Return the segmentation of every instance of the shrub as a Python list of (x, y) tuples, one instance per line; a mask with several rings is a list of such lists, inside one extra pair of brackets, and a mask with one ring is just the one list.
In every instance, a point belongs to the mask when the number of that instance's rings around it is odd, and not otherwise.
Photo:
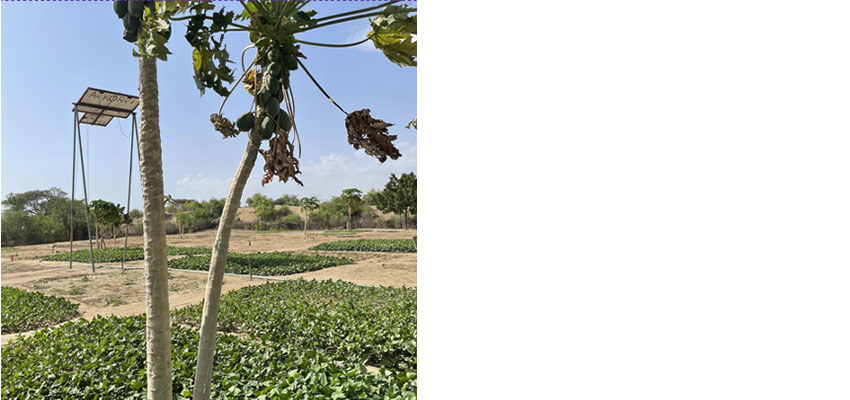
[(17, 333), (47, 327), (73, 318), (79, 315), (78, 309), (79, 305), (60, 297), (46, 295), (36, 292), (31, 292), (11, 287), (1, 287), (0, 292), (0, 303), (2, 318), (2, 333)]
[(280, 224), (283, 229), (289, 230), (300, 229), (303, 227), (303, 220), (298, 215), (292, 214), (286, 216), (281, 219)]

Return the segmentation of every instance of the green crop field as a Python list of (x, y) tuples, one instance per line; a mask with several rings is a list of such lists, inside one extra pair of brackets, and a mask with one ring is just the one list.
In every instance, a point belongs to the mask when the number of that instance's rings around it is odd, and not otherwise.
[[(110, 248), (106, 249), (97, 249), (93, 250), (94, 256), (95, 263), (117, 262), (121, 262), (124, 252), (123, 248)], [(211, 250), (207, 248), (175, 247), (168, 247), (168, 254), (173, 256), (180, 255), (210, 254)], [(142, 248), (127, 248), (126, 261), (144, 260), (144, 252)], [(91, 262), (91, 257), (89, 249), (76, 250), (72, 253), (74, 262)], [(64, 252), (51, 255), (42, 259), (45, 261), (69, 261), (69, 252)]]
[[(0, 395), (5, 399), (44, 398), (90, 399), (144, 399), (146, 390), (145, 317), (140, 315), (131, 317), (96, 317), (90, 321), (82, 320), (64, 325), (48, 332), (40, 331), (31, 336), (16, 340), (3, 347)], [(288, 344), (250, 341), (227, 335), (219, 335), (216, 342), (215, 363), (212, 379), (212, 392), (217, 399), (416, 399), (416, 372), (385, 370), (368, 373), (362, 365), (351, 362), (334, 360), (328, 352), (302, 351)], [(191, 397), (197, 352), (198, 336), (196, 330), (174, 325), (171, 330), (174, 399)]]
[(78, 316), (78, 304), (74, 304), (61, 297), (49, 296), (36, 292), (31, 292), (11, 287), (1, 287), (0, 292), (1, 301), (0, 317), (2, 324), (2, 334), (23, 332), (51, 326)]
[[(349, 259), (329, 256), (296, 254), (292, 253), (275, 252), (271, 253), (252, 253), (248, 254), (232, 253), (228, 254), (225, 273), (248, 274), (253, 267), (253, 274), (270, 276), (281, 275), (286, 275), (317, 270), (329, 267), (354, 263)], [(209, 270), (211, 256), (189, 256), (168, 261), (169, 268), (192, 270)]]
[(408, 253), (416, 252), (416, 248), (413, 240), (407, 239), (360, 239), (358, 240), (352, 240), (328, 242), (311, 247), (310, 250), (335, 251), (372, 252), (385, 252)]
[[(344, 282), (294, 280), (247, 287), (228, 293), (221, 298), (218, 325), (220, 330), (233, 333), (244, 333), (260, 341), (292, 345), (301, 351), (316, 351), (329, 353), (337, 358), (395, 370), (416, 370), (417, 311), (416, 300), (416, 288), (364, 287)], [(172, 312), (173, 321), (192, 326), (199, 326), (202, 305), (194, 305)]]

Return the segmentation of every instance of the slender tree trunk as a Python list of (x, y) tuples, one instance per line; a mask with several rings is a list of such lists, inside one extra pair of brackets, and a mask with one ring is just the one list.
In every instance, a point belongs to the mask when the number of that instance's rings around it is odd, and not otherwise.
[(116, 246), (117, 244), (117, 238), (115, 232), (115, 226), (112, 226), (112, 232), (113, 246)]
[(213, 249), (203, 309), (196, 371), (193, 396), (193, 400), (206, 400), (210, 399), (211, 380), (217, 325), (217, 321), (222, 284), (232, 227), (240, 204), (245, 184), (250, 175), (256, 160), (261, 140), (259, 133), (255, 129), (250, 133), (246, 148), (229, 191), (220, 220)]
[(306, 236), (307, 234), (308, 220), (308, 216), (309, 215), (305, 214), (304, 231), (304, 235)]
[(167, 268), (166, 234), (161, 146), (159, 123), (158, 92), (156, 58), (139, 57), (140, 122), (139, 153), (139, 162), (143, 203), (143, 222), (146, 289), (147, 399), (152, 400), (172, 400), (172, 389), (170, 331)]
[(351, 204), (352, 203), (349, 203), (348, 212), (348, 229), (351, 230), (352, 228), (352, 220), (353, 208)]
[(404, 212), (404, 228), (405, 230), (408, 229), (409, 225), (408, 224), (408, 217), (409, 213), (407, 209), (405, 209)]

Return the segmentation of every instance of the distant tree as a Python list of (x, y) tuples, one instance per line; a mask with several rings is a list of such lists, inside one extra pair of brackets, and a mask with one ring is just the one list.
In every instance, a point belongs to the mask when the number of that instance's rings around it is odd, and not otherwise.
[(400, 178), (396, 178), (395, 174), (391, 174), (390, 178), (383, 191), (381, 191), (378, 197), (378, 208), (383, 212), (390, 212), (403, 215), (403, 225), (404, 229), (408, 228), (409, 213), (416, 214), (417, 198), (417, 180), (415, 174), (411, 173), (402, 174)]
[(3, 201), (2, 204), (13, 210), (17, 210), (26, 212), (30, 214), (43, 214), (45, 211), (44, 206), (51, 200), (57, 198), (64, 198), (68, 195), (59, 188), (53, 187), (47, 190), (34, 190), (21, 193), (9, 193)]
[(134, 220), (137, 219), (142, 218), (142, 216), (143, 216), (141, 211), (137, 209), (134, 209), (129, 212), (129, 218)]
[(259, 193), (254, 194), (246, 200), (249, 207), (253, 207), (258, 218), (263, 221), (275, 221), (279, 215), (278, 211), (276, 210), (274, 201), (267, 197)]
[(348, 223), (347, 229), (352, 229), (352, 216), (355, 208), (355, 204), (361, 201), (361, 196), (362, 192), (358, 189), (354, 188), (347, 189), (343, 189), (341, 197), (347, 202), (348, 210)]
[(295, 206), (299, 206), (300, 202), (297, 196), (293, 195), (284, 194), (274, 201), (274, 204), (278, 205)]
[(112, 228), (112, 237), (115, 238), (114, 228), (121, 224), (121, 216), (123, 213), (123, 207), (110, 202), (99, 199), (90, 202), (90, 213), (95, 225), (95, 239), (97, 243), (98, 249), (105, 248), (106, 244), (103, 238), (104, 229)]
[(304, 233), (306, 237), (308, 226), (310, 213), (318, 209), (320, 204), (319, 200), (315, 197), (304, 197), (299, 202), (301, 209), (304, 214)]
[(372, 189), (364, 195), (362, 199), (365, 204), (372, 206), (377, 206), (378, 197), (378, 193), (379, 192), (374, 189)]

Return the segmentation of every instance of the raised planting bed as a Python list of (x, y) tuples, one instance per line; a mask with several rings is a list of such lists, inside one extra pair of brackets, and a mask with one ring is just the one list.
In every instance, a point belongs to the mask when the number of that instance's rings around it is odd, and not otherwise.
[[(91, 321), (82, 320), (67, 324), (47, 332), (38, 332), (29, 337), (18, 339), (3, 348), (0, 393), (3, 399), (44, 398), (57, 399), (145, 399), (146, 389), (145, 316), (129, 317), (96, 317)], [(211, 390), (213, 399), (416, 399), (416, 377), (414, 372), (381, 371), (373, 373), (367, 372), (363, 366), (346, 362), (335, 362), (325, 353), (313, 351), (300, 351), (286, 344), (265, 344), (220, 334), (217, 338)], [(197, 354), (198, 333), (193, 329), (173, 325), (171, 330), (173, 390), (175, 398), (191, 398)]]
[[(124, 248), (108, 248), (106, 249), (97, 249), (93, 250), (94, 256), (94, 262), (98, 263), (113, 262), (121, 262), (124, 252)], [(168, 246), (168, 256), (185, 255), (210, 254), (211, 250), (207, 248), (177, 247), (172, 247)], [(73, 260), (76, 262), (91, 262), (90, 250), (87, 248), (73, 251)], [(143, 248), (127, 248), (126, 261), (144, 260), (144, 253)], [(69, 261), (69, 252), (64, 252), (51, 255), (42, 259), (45, 261)]]
[(32, 292), (10, 287), (1, 287), (0, 292), (0, 320), (2, 320), (2, 334), (23, 332), (52, 326), (79, 316), (78, 308), (80, 306), (60, 297), (46, 295), (36, 292)]
[[(292, 345), (301, 351), (312, 350), (326, 352), (338, 359), (396, 370), (416, 370), (417, 308), (415, 288), (365, 287), (339, 281), (308, 281), (300, 279), (247, 287), (227, 293), (221, 300), (218, 322), (219, 329), (226, 332), (241, 333), (260, 341)], [(202, 309), (200, 304), (172, 311), (172, 321), (198, 327)]]
[(310, 250), (331, 251), (375, 252), (416, 253), (416, 247), (412, 239), (359, 239), (357, 240), (351, 240), (328, 242), (311, 247)]
[[(225, 273), (248, 274), (253, 269), (253, 275), (274, 276), (287, 275), (317, 270), (329, 267), (354, 263), (351, 259), (330, 256), (301, 254), (278, 252), (271, 253), (252, 253), (248, 254), (232, 253), (228, 254), (225, 269)], [(211, 256), (189, 256), (168, 261), (168, 268), (192, 270), (209, 270)]]

